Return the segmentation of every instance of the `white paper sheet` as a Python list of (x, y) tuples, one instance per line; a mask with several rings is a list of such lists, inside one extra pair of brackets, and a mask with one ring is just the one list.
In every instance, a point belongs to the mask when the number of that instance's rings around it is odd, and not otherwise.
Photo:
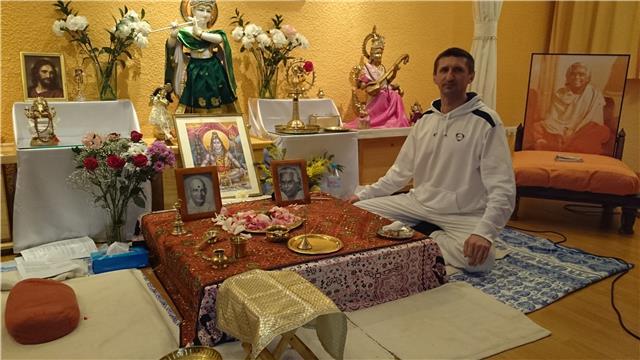
[(60, 261), (56, 260), (52, 261), (33, 261), (27, 262), (21, 257), (17, 257), (16, 262), (18, 271), (22, 279), (35, 278), (47, 278), (80, 268), (80, 265), (70, 260), (66, 260)]
[(47, 244), (24, 250), (21, 253), (23, 260), (29, 262), (59, 260), (68, 260), (89, 257), (91, 253), (97, 251), (96, 245), (92, 239), (86, 236), (82, 237), (58, 241)]

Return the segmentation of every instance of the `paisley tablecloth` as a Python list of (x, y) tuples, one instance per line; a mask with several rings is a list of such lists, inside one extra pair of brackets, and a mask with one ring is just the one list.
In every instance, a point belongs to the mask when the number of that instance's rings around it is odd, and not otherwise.
[[(441, 285), (447, 281), (443, 258), (437, 244), (422, 234), (416, 233), (413, 238), (402, 243), (381, 238), (376, 235), (377, 229), (391, 222), (337, 199), (321, 198), (291, 211), (307, 218), (305, 225), (293, 231), (292, 235), (307, 233), (320, 233), (338, 237), (345, 246), (336, 253), (311, 256), (298, 254), (289, 250), (286, 245), (267, 242), (260, 234), (248, 241), (248, 256), (221, 270), (212, 269), (211, 263), (194, 251), (205, 231), (214, 227), (210, 219), (195, 220), (185, 224), (191, 234), (183, 236), (170, 235), (175, 215), (173, 211), (148, 214), (142, 220), (142, 228), (145, 240), (150, 250), (150, 260), (155, 272), (182, 316), (181, 341), (184, 345), (195, 340), (196, 333), (201, 344), (211, 345), (221, 339), (221, 333), (215, 327), (215, 298), (217, 285), (229, 277), (253, 268), (267, 269), (279, 269), (286, 268), (297, 272), (315, 285), (336, 303), (342, 311), (356, 310), (403, 297)], [(229, 205), (230, 212), (252, 209), (264, 212), (275, 205), (270, 199)], [(230, 244), (222, 234), (218, 242), (202, 250), (209, 257), (214, 248), (220, 248), (230, 255)]]

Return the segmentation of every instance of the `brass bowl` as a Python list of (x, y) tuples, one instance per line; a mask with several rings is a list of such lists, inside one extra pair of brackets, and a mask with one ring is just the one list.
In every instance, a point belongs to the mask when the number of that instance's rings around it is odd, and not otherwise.
[(222, 360), (222, 357), (219, 352), (212, 348), (203, 346), (192, 346), (194, 347), (181, 348), (166, 355), (161, 358), (161, 360)]
[(281, 225), (271, 225), (266, 229), (266, 233), (265, 239), (270, 242), (278, 243), (287, 241), (289, 238), (289, 228), (285, 226)]

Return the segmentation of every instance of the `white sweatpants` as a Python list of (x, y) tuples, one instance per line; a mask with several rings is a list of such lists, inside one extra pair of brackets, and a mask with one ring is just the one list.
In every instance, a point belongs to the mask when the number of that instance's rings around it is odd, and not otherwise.
[[(426, 208), (418, 202), (408, 193), (400, 194), (358, 201), (353, 205), (388, 219), (401, 222), (413, 226), (424, 220), (438, 226), (442, 229), (427, 235), (437, 242), (443, 254), (446, 264), (472, 272), (482, 272), (489, 271), (493, 266), (495, 258), (495, 247), (492, 246), (485, 262), (480, 265), (470, 266), (463, 254), (464, 244), (482, 217), (482, 214), (475, 215), (467, 214), (438, 214)], [(492, 242), (496, 239), (487, 239)]]

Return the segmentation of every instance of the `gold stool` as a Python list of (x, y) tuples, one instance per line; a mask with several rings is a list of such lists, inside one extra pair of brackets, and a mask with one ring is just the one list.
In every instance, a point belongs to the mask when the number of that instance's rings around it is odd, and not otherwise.
[[(266, 360), (279, 359), (289, 346), (296, 351), (305, 359), (318, 359), (313, 353), (295, 334), (298, 328), (314, 320), (317, 334), (325, 350), (336, 359), (342, 359), (345, 345), (347, 328), (345, 316), (332, 301), (309, 282), (296, 273), (289, 271), (273, 271), (253, 270), (228, 278), (220, 287), (216, 301), (218, 328), (241, 341), (247, 353), (247, 359), (261, 359)], [(272, 353), (265, 347), (278, 336), (282, 337)]]

